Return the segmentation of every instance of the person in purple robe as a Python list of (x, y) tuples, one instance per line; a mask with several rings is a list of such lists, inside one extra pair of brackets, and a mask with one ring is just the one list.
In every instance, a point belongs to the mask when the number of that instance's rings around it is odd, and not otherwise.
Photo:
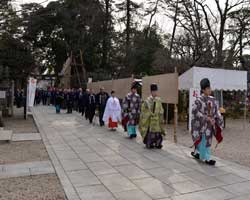
[(212, 139), (214, 135), (218, 143), (218, 144), (222, 142), (223, 138), (222, 134), (223, 120), (216, 103), (215, 98), (211, 96), (211, 92), (210, 81), (206, 78), (201, 80), (200, 84), (201, 88), (201, 96), (196, 99), (192, 109), (191, 133), (194, 144), (195, 150), (191, 154), (193, 157), (202, 161), (209, 165), (215, 165), (216, 161), (211, 159), (211, 151)]
[(136, 126), (137, 126), (139, 122), (140, 112), (141, 100), (140, 96), (137, 92), (137, 89), (136, 84), (133, 84), (131, 88), (131, 92), (127, 94), (127, 95), (124, 99), (122, 105), (122, 124), (125, 130), (126, 132), (127, 130), (128, 135), (131, 139), (137, 137), (137, 135)]

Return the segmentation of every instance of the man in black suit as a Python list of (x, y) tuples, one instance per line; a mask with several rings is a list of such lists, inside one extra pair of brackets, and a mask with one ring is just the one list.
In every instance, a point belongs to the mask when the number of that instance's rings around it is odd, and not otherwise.
[(92, 124), (94, 116), (95, 116), (96, 104), (96, 97), (92, 89), (91, 90), (90, 88), (88, 97), (87, 110), (87, 114), (90, 124)]
[(100, 126), (104, 126), (103, 116), (105, 109), (107, 101), (109, 97), (108, 93), (105, 92), (103, 86), (101, 89), (100, 87), (100, 91), (96, 96), (96, 102), (99, 113), (99, 120)]

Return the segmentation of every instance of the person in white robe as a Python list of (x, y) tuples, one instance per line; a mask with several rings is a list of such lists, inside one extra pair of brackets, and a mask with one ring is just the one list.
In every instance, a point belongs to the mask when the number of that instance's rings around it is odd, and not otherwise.
[(111, 130), (115, 131), (118, 126), (118, 123), (121, 122), (121, 108), (119, 100), (116, 96), (115, 98), (115, 92), (113, 91), (111, 92), (111, 96), (108, 100), (105, 109), (103, 117), (103, 122), (104, 120), (105, 124), (108, 124), (108, 126)]

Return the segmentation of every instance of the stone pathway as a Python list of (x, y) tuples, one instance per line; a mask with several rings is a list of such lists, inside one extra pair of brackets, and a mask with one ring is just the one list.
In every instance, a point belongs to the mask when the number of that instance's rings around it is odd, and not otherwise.
[(7, 178), (19, 177), (24, 176), (40, 175), (45, 174), (50, 174), (55, 173), (53, 166), (50, 161), (37, 161), (35, 162), (28, 162), (16, 164), (10, 164), (0, 165), (0, 179)]
[(137, 137), (137, 141), (130, 141), (122, 132), (111, 132), (104, 128), (90, 125), (77, 114), (70, 115), (64, 114), (56, 115), (53, 107), (36, 107), (33, 111), (34, 117), (50, 157), (67, 196), (69, 200), (159, 200), (230, 200), (243, 200), (250, 199), (250, 169), (231, 162), (216, 158), (217, 162), (216, 167), (211, 167), (198, 162), (189, 157), (190, 149), (169, 142), (165, 142), (163, 150), (147, 150), (141, 143), (141, 139)]
[(41, 137), (39, 133), (15, 133), (14, 135), (13, 133), (12, 140), (10, 140), (14, 142), (25, 141), (37, 141), (41, 140)]

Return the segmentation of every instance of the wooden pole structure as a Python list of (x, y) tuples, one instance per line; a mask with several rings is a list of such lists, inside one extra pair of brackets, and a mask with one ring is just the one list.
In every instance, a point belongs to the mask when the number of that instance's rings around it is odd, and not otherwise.
[(245, 103), (244, 110), (244, 130), (246, 130), (247, 116), (247, 90), (245, 93), (245, 101), (244, 105)]
[(176, 103), (174, 106), (174, 142), (177, 143), (177, 128), (178, 116), (177, 118), (178, 112), (178, 108)]
[(81, 49), (80, 50), (80, 55), (82, 68), (83, 74), (83, 79), (85, 83), (87, 81), (86, 70), (84, 64), (83, 57), (83, 53)]
[(224, 101), (223, 94), (223, 90), (221, 90), (221, 95), (220, 93), (221, 97), (221, 107), (224, 107)]
[(81, 87), (81, 82), (80, 75), (78, 69), (78, 67), (76, 63), (76, 59), (74, 57), (74, 66), (76, 73), (78, 81), (79, 87)]
[[(176, 103), (174, 106), (174, 142), (177, 143), (177, 131), (178, 117), (178, 107)], [(175, 73), (177, 73), (177, 69), (175, 66)], [(178, 90), (178, 85), (177, 88)]]

